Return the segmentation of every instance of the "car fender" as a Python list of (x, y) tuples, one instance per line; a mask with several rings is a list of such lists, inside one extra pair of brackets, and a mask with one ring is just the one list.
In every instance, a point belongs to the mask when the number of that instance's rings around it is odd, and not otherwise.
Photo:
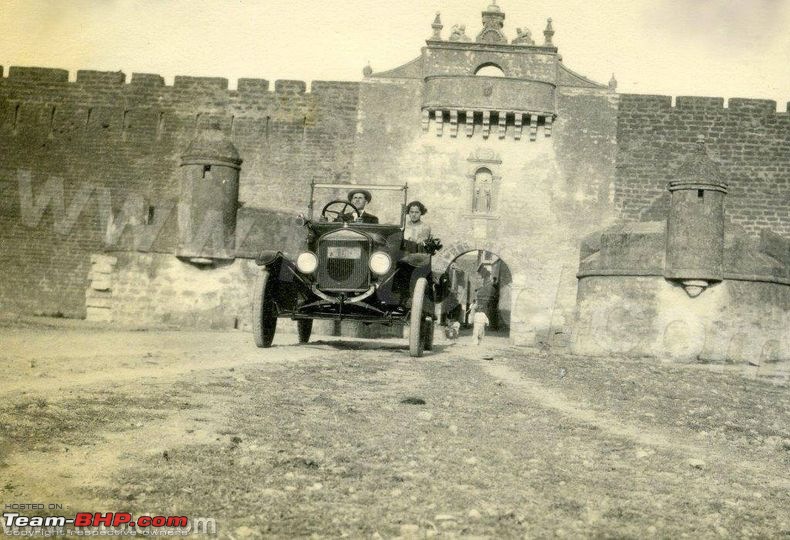
[(258, 266), (268, 266), (273, 264), (279, 259), (283, 259), (283, 254), (281, 251), (273, 250), (262, 250), (256, 258), (255, 261)]
[(273, 284), (270, 288), (270, 293), (281, 312), (291, 312), (299, 305), (299, 298), (309, 298), (313, 296), (310, 284), (299, 272), (294, 262), (289, 259), (280, 251), (264, 250), (256, 259), (256, 264), (265, 267), (268, 271)]

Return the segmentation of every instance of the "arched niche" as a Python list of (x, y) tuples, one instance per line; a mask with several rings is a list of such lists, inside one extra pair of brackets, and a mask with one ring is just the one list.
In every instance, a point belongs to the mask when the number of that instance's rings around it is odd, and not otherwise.
[(503, 70), (500, 66), (492, 62), (485, 62), (476, 68), (474, 72), (475, 76), (501, 77), (505, 77), (506, 75)]

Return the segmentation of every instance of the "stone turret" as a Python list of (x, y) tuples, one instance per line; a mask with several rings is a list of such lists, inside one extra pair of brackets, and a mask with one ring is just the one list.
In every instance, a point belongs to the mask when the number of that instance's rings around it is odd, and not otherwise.
[(677, 179), (670, 182), (668, 188), (670, 192), (670, 208), (667, 227), (665, 278), (680, 281), (689, 296), (696, 297), (709, 285), (722, 279), (724, 251), (724, 198), (728, 191), (718, 167), (709, 157), (705, 149), (704, 138), (700, 135), (695, 153), (679, 169)]
[(237, 150), (228, 137), (223, 134), (218, 125), (212, 125), (200, 132), (190, 144), (182, 156), (181, 166), (182, 170), (178, 218), (178, 243), (176, 255), (196, 264), (210, 264), (219, 259), (233, 259), (235, 248), (235, 229), (238, 204), (239, 176), (242, 161)]

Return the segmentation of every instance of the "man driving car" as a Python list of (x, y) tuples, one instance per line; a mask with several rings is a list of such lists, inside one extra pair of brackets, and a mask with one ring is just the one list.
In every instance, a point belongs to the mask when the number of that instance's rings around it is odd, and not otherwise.
[(357, 210), (359, 215), (356, 218), (353, 212), (345, 213), (335, 221), (354, 222), (358, 222), (376, 224), (380, 223), (378, 217), (365, 211), (365, 207), (372, 199), (372, 195), (368, 190), (362, 189), (354, 189), (349, 191), (347, 197)]

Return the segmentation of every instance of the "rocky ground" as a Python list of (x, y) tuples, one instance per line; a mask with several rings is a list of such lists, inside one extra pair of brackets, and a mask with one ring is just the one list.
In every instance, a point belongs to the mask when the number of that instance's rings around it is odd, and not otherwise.
[(489, 339), (484, 347), (444, 341), (422, 359), (410, 358), (404, 342), (318, 339), (305, 346), (293, 345), (293, 336), (279, 336), (271, 350), (256, 349), (248, 333), (121, 331), (78, 322), (43, 321), (6, 324), (0, 330), (2, 377), (0, 395), (0, 503), (62, 503), (66, 513), (94, 511), (215, 518), (220, 537), (565, 537), (790, 537), (790, 378), (787, 366), (682, 365), (654, 359), (585, 358), (508, 346), (504, 340)]

